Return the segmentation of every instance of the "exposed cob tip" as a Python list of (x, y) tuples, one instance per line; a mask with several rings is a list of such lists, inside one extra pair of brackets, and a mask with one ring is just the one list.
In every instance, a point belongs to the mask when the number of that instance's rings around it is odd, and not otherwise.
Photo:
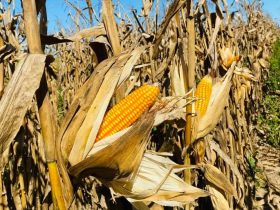
[(235, 56), (233, 53), (231, 48), (225, 47), (227, 48), (222, 48), (220, 51), (220, 55), (222, 63), (222, 64), (225, 68), (229, 68), (235, 60), (236, 62), (240, 61), (241, 57), (240, 55)]
[(123, 99), (116, 105), (108, 111), (104, 118), (97, 135), (95, 143), (102, 139), (119, 131), (128, 127), (136, 121), (145, 111), (147, 109), (153, 104), (160, 91), (159, 87), (156, 85), (149, 85), (145, 84), (136, 90), (131, 93)]
[(197, 99), (197, 101), (195, 103), (195, 111), (196, 111), (198, 116), (201, 117), (205, 114), (209, 103), (212, 91), (212, 77), (209, 75), (205, 75), (199, 83), (195, 92), (195, 96)]

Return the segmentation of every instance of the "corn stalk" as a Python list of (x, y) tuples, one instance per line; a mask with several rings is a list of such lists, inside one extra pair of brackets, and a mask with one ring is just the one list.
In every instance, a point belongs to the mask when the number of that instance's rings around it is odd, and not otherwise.
[[(192, 91), (192, 96), (194, 96), (195, 80), (195, 28), (193, 12), (193, 1), (191, 0), (187, 2), (187, 21), (188, 43), (188, 66), (187, 77), (186, 79), (187, 83), (188, 91)], [(192, 137), (193, 126), (193, 122), (194, 104), (192, 103), (187, 106), (186, 117), (186, 128), (185, 135), (186, 147), (190, 146), (193, 140)], [(189, 170), (186, 170), (184, 176), (185, 174), (185, 179), (186, 183), (191, 183), (191, 175)], [(191, 163), (189, 155), (187, 154), (185, 158), (185, 165), (191, 165)], [(186, 206), (186, 209), (190, 208)]]
[[(60, 176), (58, 172), (56, 161), (56, 156), (55, 152), (56, 144), (55, 137), (56, 139), (56, 121), (52, 110), (52, 106), (49, 99), (48, 90), (45, 76), (43, 75), (40, 86), (37, 92), (37, 97), (39, 109), (40, 122), (41, 126), (42, 134), (44, 140), (46, 156), (47, 156), (48, 165), (50, 172), (50, 180), (52, 188), (52, 193), (53, 201), (55, 205), (58, 209), (62, 210), (66, 209), (64, 198), (60, 195), (62, 195), (62, 189), (61, 185)], [(34, 0), (23, 0), (22, 2), (23, 6), (25, 27), (25, 32), (27, 39), (29, 53), (34, 54), (42, 54), (41, 41), (40, 36), (39, 25), (37, 21), (37, 17), (36, 4)]]

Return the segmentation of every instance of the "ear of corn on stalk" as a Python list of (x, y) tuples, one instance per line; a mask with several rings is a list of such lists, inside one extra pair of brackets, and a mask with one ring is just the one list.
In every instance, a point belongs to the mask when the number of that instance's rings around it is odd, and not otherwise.
[(209, 102), (207, 109), (207, 113), (203, 117), (199, 119), (199, 122), (197, 130), (196, 139), (197, 139), (201, 138), (205, 136), (217, 125), (226, 105), (227, 105), (229, 96), (229, 92), (232, 84), (231, 81), (235, 65), (233, 67), (229, 69), (224, 77), (217, 80), (213, 86), (211, 95), (210, 99), (211, 103)]
[(198, 116), (201, 117), (205, 114), (208, 106), (211, 95), (212, 89), (212, 77), (208, 75), (205, 75), (199, 83), (195, 92), (195, 96), (197, 99), (197, 101), (195, 103), (195, 111), (196, 111)]
[(110, 110), (108, 112), (105, 116), (99, 130), (96, 138), (96, 142), (123, 129), (128, 127), (132, 124), (142, 115), (145, 110), (151, 106), (154, 102), (159, 93), (159, 88), (155, 86), (149, 85), (144, 85), (133, 92), (123, 99), (116, 105)]
[(223, 66), (227, 68), (229, 68), (234, 61), (238, 61), (242, 58), (239, 55), (235, 56), (230, 48), (223, 48), (220, 50), (220, 54)]
[[(195, 92), (195, 96), (197, 99), (197, 101), (195, 103), (195, 112), (197, 113), (198, 119), (198, 124), (199, 122), (199, 121), (205, 114), (207, 110), (211, 95), (212, 91), (212, 77), (209, 75), (205, 75), (199, 83)], [(194, 146), (195, 150), (195, 153), (196, 163), (204, 162), (203, 161), (205, 154), (205, 143), (203, 140), (199, 140)]]

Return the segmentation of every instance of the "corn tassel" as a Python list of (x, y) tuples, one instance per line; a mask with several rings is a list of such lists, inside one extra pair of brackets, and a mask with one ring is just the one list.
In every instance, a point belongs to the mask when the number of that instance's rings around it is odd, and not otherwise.
[(123, 99), (116, 105), (110, 110), (108, 112), (105, 116), (99, 130), (96, 138), (96, 142), (121, 130), (128, 127), (136, 121), (144, 112), (148, 108), (153, 104), (155, 100), (159, 93), (159, 88), (155, 86), (148, 85), (144, 85), (133, 92)]
[(212, 77), (208, 75), (202, 78), (202, 79), (199, 83), (195, 92), (195, 96), (197, 99), (197, 101), (195, 103), (195, 111), (196, 111), (198, 116), (201, 117), (205, 114), (208, 106), (211, 95), (212, 89)]

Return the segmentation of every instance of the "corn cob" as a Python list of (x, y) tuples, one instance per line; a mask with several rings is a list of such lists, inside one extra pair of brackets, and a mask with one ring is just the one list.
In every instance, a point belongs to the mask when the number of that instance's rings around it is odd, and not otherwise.
[(202, 79), (199, 83), (195, 92), (195, 96), (197, 99), (197, 101), (195, 103), (195, 110), (200, 118), (201, 117), (205, 114), (205, 113), (207, 109), (209, 101), (211, 96), (212, 88), (212, 77), (208, 75), (202, 78)]
[(235, 60), (236, 61), (238, 62), (241, 58), (241, 56), (237, 55), (239, 56), (234, 56), (234, 55), (231, 49), (229, 48), (223, 48), (220, 50), (220, 54), (223, 66), (227, 68), (229, 68)]
[(132, 124), (142, 115), (144, 111), (152, 105), (159, 93), (159, 88), (155, 86), (148, 85), (144, 85), (133, 92), (123, 99), (116, 105), (110, 110), (108, 112), (105, 116), (99, 130), (96, 138), (96, 142), (123, 129), (128, 127)]

